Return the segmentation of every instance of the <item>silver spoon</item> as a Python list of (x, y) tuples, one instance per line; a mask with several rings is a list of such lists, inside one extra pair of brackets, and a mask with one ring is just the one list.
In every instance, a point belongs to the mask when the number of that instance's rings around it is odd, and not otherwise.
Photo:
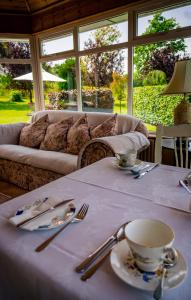
[(162, 275), (161, 276), (159, 283), (154, 291), (153, 296), (153, 297), (155, 300), (159, 300), (161, 299), (163, 295), (164, 287), (165, 276), (167, 272), (167, 269), (169, 269), (175, 266), (177, 262), (178, 258), (178, 254), (176, 250), (174, 249), (168, 249), (169, 252), (166, 257), (163, 263)]

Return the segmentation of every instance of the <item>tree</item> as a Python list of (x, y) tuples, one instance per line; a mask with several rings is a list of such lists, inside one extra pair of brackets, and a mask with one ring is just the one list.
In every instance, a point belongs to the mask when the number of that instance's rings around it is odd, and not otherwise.
[(113, 80), (110, 86), (113, 95), (115, 100), (118, 100), (120, 105), (120, 112), (121, 114), (122, 102), (125, 101), (126, 103), (127, 97), (127, 84), (128, 76), (126, 75), (121, 75), (117, 73), (113, 72), (115, 73), (112, 74)]
[[(86, 78), (82, 78), (85, 80), (84, 84), (98, 87), (109, 86), (112, 81), (112, 76), (113, 72), (117, 73), (122, 74), (124, 57), (122, 51), (115, 50), (110, 52), (102, 52), (88, 55), (83, 58), (83, 63), (87, 69)], [(120, 32), (117, 28), (117, 26), (108, 26), (96, 30), (92, 33), (90, 38), (84, 43), (84, 49), (91, 49), (114, 44), (117, 43), (120, 36)]]
[(73, 58), (69, 58), (64, 61), (64, 63), (60, 64), (56, 64), (53, 68), (54, 73), (60, 77), (66, 80), (66, 82), (61, 82), (58, 84), (60, 88), (61, 89), (68, 90), (75, 89), (76, 87), (76, 81), (75, 64), (75, 59)]
[[(5, 74), (12, 78), (11, 79), (7, 88), (12, 89), (27, 90), (28, 94), (29, 92), (30, 101), (32, 104), (32, 91), (33, 89), (32, 82), (28, 81), (19, 81), (13, 80), (13, 78), (30, 72), (32, 71), (31, 66), (32, 65), (24, 64), (18, 64), (14, 63), (16, 64), (1, 64), (1, 67), (4, 73)], [(25, 59), (30, 58), (30, 47), (29, 43), (21, 42), (1, 42), (0, 45), (0, 56), (10, 58), (15, 60), (19, 58), (21, 59)]]
[[(159, 55), (160, 50), (162, 51), (164, 60), (160, 60), (160, 64), (157, 65), (158, 70), (164, 71), (167, 77), (167, 80), (169, 80), (169, 74), (171, 74), (174, 69), (174, 65), (175, 61), (179, 58), (179, 54), (182, 50), (184, 53), (186, 46), (183, 39), (178, 39), (170, 41), (163, 41), (152, 44), (143, 45), (135, 47), (134, 64), (135, 62), (137, 72), (142, 76), (146, 74), (150, 71), (157, 68), (152, 68), (152, 64), (148, 68), (149, 63), (152, 59), (153, 55), (155, 55), (155, 62), (158, 53)], [(179, 26), (175, 19), (173, 18), (166, 19), (161, 13), (156, 13), (153, 17), (153, 19), (149, 21), (149, 25), (143, 34), (148, 34), (160, 32), (165, 32), (174, 29), (178, 28)], [(167, 72), (167, 66), (165, 69), (166, 59), (168, 60), (168, 67), (172, 70)], [(172, 64), (171, 64), (170, 58), (172, 58)], [(157, 58), (161, 57), (161, 53)], [(170, 55), (169, 60), (168, 55)]]
[[(144, 69), (144, 73), (147, 74), (151, 71), (154, 71), (152, 72), (159, 70), (165, 73), (167, 82), (168, 83), (172, 77), (174, 70), (175, 63), (180, 59), (180, 54), (175, 54), (170, 46), (165, 48), (157, 49), (153, 52), (151, 57), (149, 59), (145, 64)], [(160, 84), (162, 84), (166, 83), (166, 82), (164, 82)]]

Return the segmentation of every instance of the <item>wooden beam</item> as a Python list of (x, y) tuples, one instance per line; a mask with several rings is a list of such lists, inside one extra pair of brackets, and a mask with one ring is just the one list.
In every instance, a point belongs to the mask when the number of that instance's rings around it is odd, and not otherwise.
[(35, 33), (64, 24), (86, 17), (99, 13), (112, 9), (122, 6), (129, 4), (127, 3), (141, 2), (137, 0), (136, 1), (130, 0), (99, 0), (95, 1), (79, 0), (72, 0), (63, 3), (58, 7), (53, 7), (48, 10), (37, 13), (32, 15), (32, 27), (33, 33)]

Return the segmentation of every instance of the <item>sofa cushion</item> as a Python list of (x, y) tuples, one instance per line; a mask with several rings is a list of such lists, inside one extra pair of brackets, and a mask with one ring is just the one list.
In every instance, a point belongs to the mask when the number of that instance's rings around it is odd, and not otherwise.
[(88, 126), (87, 119), (86, 115), (84, 115), (74, 123), (74, 125), (69, 129), (67, 139), (67, 153), (75, 154), (75, 155), (79, 154), (79, 153), (81, 149), (90, 139), (89, 130)]
[(44, 140), (41, 142), (40, 149), (44, 150), (55, 151), (61, 151), (65, 152), (65, 151), (67, 147), (67, 134), (70, 127), (72, 126), (73, 122), (73, 118), (71, 117), (60, 121), (56, 123), (51, 124), (48, 126)]
[[(139, 119), (133, 116), (126, 114), (118, 114), (116, 119), (116, 124), (117, 134), (121, 134), (126, 133), (132, 131), (137, 131), (141, 132), (147, 136), (148, 136), (148, 131), (146, 127), (143, 122)], [(82, 112), (77, 111), (57, 110), (44, 110), (46, 111), (41, 111), (37, 112), (32, 115), (31, 122), (34, 122), (46, 114), (48, 114), (50, 122), (53, 123), (57, 122), (65, 118), (73, 116), (74, 122), (84, 115), (84, 113)], [(94, 112), (86, 112), (87, 118), (88, 123), (89, 127), (94, 127), (98, 125), (110, 117), (111, 117), (115, 114), (112, 113)]]
[(35, 122), (29, 125), (27, 125), (23, 128), (22, 128), (20, 136), (19, 144), (23, 146), (35, 148), (38, 147), (43, 140), (46, 132), (46, 130), (49, 124), (48, 121), (48, 114), (47, 114)]
[(95, 127), (90, 129), (90, 135), (92, 139), (95, 138), (103, 137), (108, 136), (112, 136), (117, 134), (116, 125), (116, 120), (117, 114), (116, 114), (111, 117), (107, 119), (100, 124)]
[(77, 156), (65, 153), (59, 152), (39, 150), (39, 149), (30, 148), (18, 145), (0, 145), (0, 158), (4, 158), (5, 159), (14, 161), (29, 165), (35, 167), (43, 169), (48, 170), (61, 174), (65, 175), (70, 173), (76, 170), (77, 168)]

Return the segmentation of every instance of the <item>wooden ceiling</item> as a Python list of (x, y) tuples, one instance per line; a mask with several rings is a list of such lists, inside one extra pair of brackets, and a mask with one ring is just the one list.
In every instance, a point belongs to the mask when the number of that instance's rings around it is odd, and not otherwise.
[(0, 12), (3, 13), (29, 14), (41, 11), (41, 10), (46, 9), (56, 4), (58, 4), (66, 2), (71, 2), (71, 0), (61, 0), (63, 1), (55, 0), (1, 0), (0, 3)]
[(0, 33), (35, 33), (76, 20), (99, 13), (112, 9), (125, 5), (132, 3), (139, 2), (148, 2), (148, 0), (59, 0), (0, 0)]

